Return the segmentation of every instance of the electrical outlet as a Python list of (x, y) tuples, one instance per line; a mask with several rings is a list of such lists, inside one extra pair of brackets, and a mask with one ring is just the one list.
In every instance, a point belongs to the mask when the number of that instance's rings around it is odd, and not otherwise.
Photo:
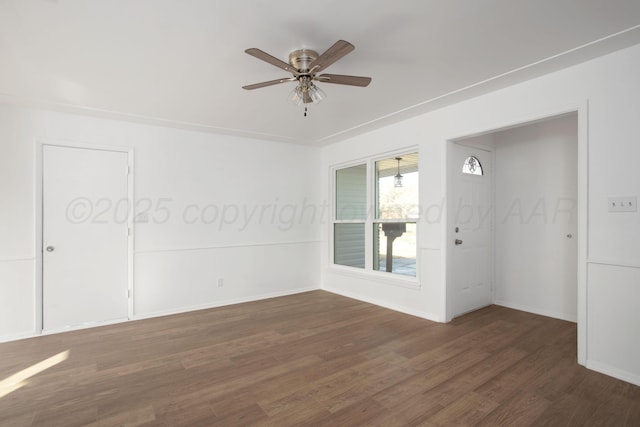
[(627, 197), (609, 197), (608, 202), (608, 212), (637, 212), (637, 196), (629, 196)]
[(218, 278), (217, 282), (217, 286), (219, 287), (223, 287), (224, 285), (224, 279), (222, 278)]

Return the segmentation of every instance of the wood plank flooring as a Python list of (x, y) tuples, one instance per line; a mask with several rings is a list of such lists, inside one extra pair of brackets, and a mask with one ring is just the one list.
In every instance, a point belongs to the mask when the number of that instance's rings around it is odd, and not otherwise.
[(494, 305), (454, 320), (451, 324), (438, 324), (318, 290), (285, 297), (0, 344), (0, 426), (290, 426), (449, 426), (454, 425), (513, 426), (640, 426), (640, 388), (576, 365), (576, 325)]

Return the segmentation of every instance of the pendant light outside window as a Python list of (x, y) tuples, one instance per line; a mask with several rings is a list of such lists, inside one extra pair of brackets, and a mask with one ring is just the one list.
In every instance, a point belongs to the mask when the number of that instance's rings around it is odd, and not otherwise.
[(397, 173), (394, 178), (394, 187), (398, 188), (403, 187), (403, 175), (401, 175), (400, 170), (400, 161), (403, 159), (400, 157), (396, 157), (395, 159), (397, 160), (398, 164)]

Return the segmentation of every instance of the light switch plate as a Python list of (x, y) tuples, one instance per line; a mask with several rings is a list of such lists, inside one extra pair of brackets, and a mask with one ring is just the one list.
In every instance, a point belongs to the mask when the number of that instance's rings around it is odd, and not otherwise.
[(629, 196), (627, 197), (609, 197), (608, 202), (608, 212), (637, 212), (637, 196)]

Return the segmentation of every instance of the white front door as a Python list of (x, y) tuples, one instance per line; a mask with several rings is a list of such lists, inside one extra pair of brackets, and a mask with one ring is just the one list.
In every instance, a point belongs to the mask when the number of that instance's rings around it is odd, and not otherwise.
[(128, 154), (123, 152), (43, 145), (43, 329), (47, 331), (128, 318), (128, 226), (126, 217), (128, 213)]
[(448, 164), (449, 169), (448, 204), (448, 266), (447, 295), (449, 318), (454, 317), (491, 304), (492, 300), (492, 244), (491, 230), (494, 213), (492, 208), (491, 153), (481, 149), (452, 144)]

